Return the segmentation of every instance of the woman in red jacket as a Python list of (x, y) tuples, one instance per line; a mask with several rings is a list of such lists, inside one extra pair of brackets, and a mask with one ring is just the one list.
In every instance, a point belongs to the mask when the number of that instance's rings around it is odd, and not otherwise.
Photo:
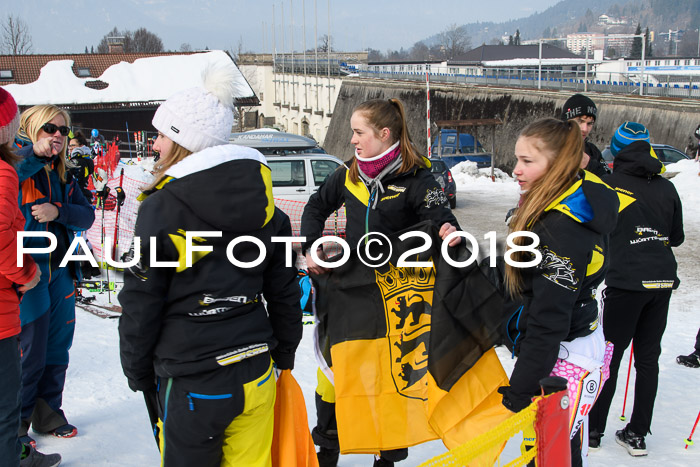
[[(46, 465), (58, 465), (61, 459), (59, 454), (45, 456), (28, 446), (22, 446), (18, 438), (18, 429), (20, 417), (19, 395), (21, 384), (21, 371), (18, 335), (20, 331), (19, 300), (21, 294), (34, 287), (39, 281), (41, 273), (31, 257), (25, 253), (21, 268), (17, 263), (17, 232), (23, 230), (25, 220), (19, 209), (18, 203), (19, 183), (17, 174), (13, 166), (20, 159), (13, 152), (10, 145), (19, 127), (19, 117), (17, 105), (10, 94), (0, 87), (0, 378), (3, 382), (0, 386), (0, 461), (4, 462), (15, 458), (14, 465), (18, 465), (20, 458), (28, 464), (33, 459), (46, 458)], [(31, 457), (30, 461), (23, 460)]]

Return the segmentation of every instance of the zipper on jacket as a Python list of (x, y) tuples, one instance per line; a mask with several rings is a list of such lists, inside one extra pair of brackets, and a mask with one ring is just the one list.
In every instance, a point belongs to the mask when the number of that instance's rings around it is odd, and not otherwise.
[(232, 398), (232, 394), (228, 394), (210, 395), (188, 392), (187, 391), (186, 396), (188, 400), (189, 410), (194, 412), (195, 408), (194, 403), (194, 399), (211, 400), (220, 400)]
[[(45, 172), (47, 176), (48, 188), (49, 193), (48, 196), (48, 202), (51, 203), (52, 199), (52, 192), (51, 185), (50, 174), (47, 170)], [(52, 271), (51, 264), (52, 256), (52, 252), (49, 252), (48, 265), (49, 276), (47, 284), (51, 282)], [(46, 222), (46, 231), (49, 232), (49, 222)]]
[[(377, 191), (374, 191), (370, 196), (367, 206), (365, 224), (365, 235), (370, 232), (369, 231), (369, 215), (373, 201)], [(368, 240), (367, 236), (365, 239), (365, 244), (367, 244)]]

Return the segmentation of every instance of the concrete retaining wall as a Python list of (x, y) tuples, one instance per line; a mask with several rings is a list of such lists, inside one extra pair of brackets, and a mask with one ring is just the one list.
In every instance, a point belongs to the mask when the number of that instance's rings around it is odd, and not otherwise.
[[(550, 116), (559, 116), (562, 106), (571, 93), (567, 92), (509, 89), (503, 88), (460, 85), (431, 85), (431, 121), (500, 117), (505, 123), (497, 128), (495, 139), (495, 165), (510, 171), (514, 164), (513, 149), (520, 130), (534, 119)], [(684, 151), (689, 142), (694, 142), (693, 132), (700, 122), (700, 101), (643, 97), (623, 97), (612, 95), (588, 93), (598, 106), (598, 120), (589, 138), (602, 150), (608, 144), (616, 128), (626, 120), (637, 121), (647, 126), (654, 143), (669, 144)], [(355, 78), (348, 78), (343, 81), (323, 146), (328, 152), (346, 160), (353, 156), (354, 150), (351, 144), (350, 117), (355, 106), (369, 99), (399, 98), (404, 104), (409, 118), (408, 127), (414, 142), (418, 148), (426, 152), (426, 126), (425, 117), (426, 105), (425, 86), (410, 82)], [(487, 149), (491, 147), (491, 130), (479, 130), (478, 138)]]

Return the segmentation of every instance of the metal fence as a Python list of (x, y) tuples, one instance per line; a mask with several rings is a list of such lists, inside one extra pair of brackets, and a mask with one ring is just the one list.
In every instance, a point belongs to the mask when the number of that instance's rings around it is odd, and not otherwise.
[[(538, 69), (485, 69), (483, 75), (474, 75), (455, 73), (430, 73), (431, 82), (459, 83), (524, 88), (528, 88), (582, 92), (586, 91), (636, 95), (640, 94), (639, 74), (608, 73), (578, 72), (563, 70), (542, 70), (540, 82)], [(700, 77), (650, 74), (644, 76), (643, 94), (653, 96), (700, 99)], [(386, 79), (400, 79), (418, 81), (426, 81), (425, 72), (405, 72), (360, 70), (359, 74), (363, 77)]]

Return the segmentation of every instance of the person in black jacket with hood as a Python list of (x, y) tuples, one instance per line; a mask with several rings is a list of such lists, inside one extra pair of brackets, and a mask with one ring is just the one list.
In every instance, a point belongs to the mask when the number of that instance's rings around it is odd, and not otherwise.
[(285, 253), (285, 244), (272, 242), (272, 237), (292, 237), (290, 219), (273, 205), (270, 170), (263, 155), (254, 149), (227, 144), (233, 121), (233, 96), (238, 72), (232, 65), (204, 71), (204, 86), (183, 91), (167, 99), (156, 112), (152, 123), (159, 131), (155, 146), (161, 155), (154, 184), (145, 194), (136, 220), (135, 237), (141, 239), (141, 262), (129, 269), (119, 299), (123, 309), (119, 324), (121, 362), (131, 390), (143, 391), (149, 408), (157, 407), (161, 455), (163, 466), (270, 465), (274, 421), (275, 385), (273, 362), (279, 370), (293, 368), (296, 349), (302, 335), (300, 296), (293, 259)]
[(657, 390), (661, 339), (666, 326), (671, 292), (678, 287), (677, 266), (672, 248), (681, 245), (684, 239), (681, 201), (673, 184), (659, 175), (666, 170), (649, 144), (649, 133), (641, 123), (625, 122), (615, 132), (610, 147), (614, 157), (613, 174), (606, 178), (606, 182), (616, 189), (621, 199), (621, 208), (618, 223), (610, 238), (612, 254), (603, 297), (603, 315), (605, 338), (615, 345), (610, 368), (611, 375), (591, 413), (591, 446), (599, 447), (615, 390), (618, 371), (623, 354), (633, 340), (636, 375), (633, 409), (629, 424), (623, 429), (616, 432), (616, 441), (633, 456), (647, 455), (645, 437), (650, 431), (653, 408)]
[(584, 141), (584, 156), (582, 160), (581, 167), (599, 177), (603, 177), (611, 172), (602, 156), (601, 151), (587, 138), (594, 126), (597, 118), (597, 107), (593, 101), (588, 97), (582, 94), (575, 94), (566, 101), (562, 109), (561, 118), (564, 122), (572, 118), (578, 124), (581, 130), (581, 135)]
[[(616, 222), (619, 203), (617, 194), (596, 176), (580, 168), (584, 145), (577, 124), (571, 120), (564, 122), (549, 118), (533, 122), (522, 130), (515, 147), (516, 165), (513, 172), (524, 193), (509, 226), (510, 232), (530, 232), (537, 235), (540, 244), (522, 251), (511, 251), (513, 259), (520, 262), (520, 267), (507, 263), (505, 276), (506, 296), (505, 306), (508, 312), (506, 344), (517, 358), (508, 387), (501, 388), (504, 406), (514, 412), (525, 409), (540, 392), (539, 381), (551, 375), (566, 378), (570, 402), (571, 465), (585, 465), (587, 453), (587, 414), (606, 378), (607, 364), (611, 351), (606, 345), (598, 318), (599, 314), (595, 294), (607, 271), (608, 236)], [(516, 244), (523, 246), (533, 243), (522, 236), (517, 237)]]
[[(301, 235), (306, 239), (303, 247), (309, 272), (313, 274), (323, 274), (328, 270), (316, 263), (307, 249), (322, 235), (325, 221), (332, 212), (345, 205), (347, 218), (346, 236), (349, 245), (354, 249), (364, 234), (371, 232), (394, 233), (425, 220), (433, 220), (440, 228), (439, 234), (443, 240), (460, 226), (448, 206), (448, 200), (442, 189), (427, 169), (429, 162), (417, 152), (411, 141), (407, 127), (403, 104), (397, 99), (365, 101), (354, 109), (350, 122), (353, 135), (350, 143), (355, 146), (355, 157), (348, 163), (331, 174), (317, 192), (311, 196), (302, 216)], [(318, 458), (321, 467), (336, 466), (339, 455), (339, 445), (335, 412), (335, 390), (329, 379), (319, 371), (319, 382), (316, 393), (317, 425), (312, 432), (313, 441), (320, 446)], [(387, 467), (407, 458), (408, 452), (406, 448), (383, 451), (375, 460), (375, 466)], [(450, 242), (450, 246), (459, 244), (460, 236)], [(319, 258), (325, 259), (323, 252), (318, 250)]]

